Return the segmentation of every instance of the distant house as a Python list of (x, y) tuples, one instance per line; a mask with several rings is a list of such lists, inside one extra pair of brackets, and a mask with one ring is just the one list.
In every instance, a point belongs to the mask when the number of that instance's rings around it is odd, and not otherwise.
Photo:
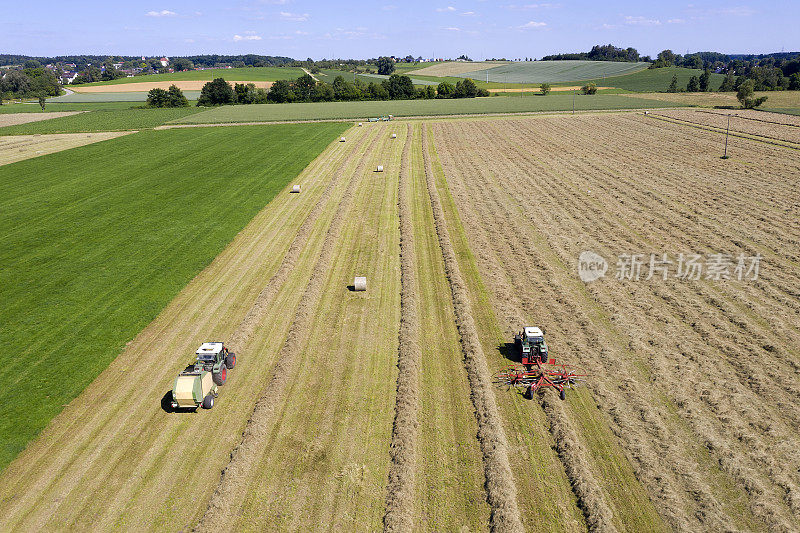
[(75, 79), (78, 75), (78, 73), (73, 71), (74, 72), (64, 72), (61, 77), (61, 83), (64, 84), (71, 84)]
[(169, 63), (169, 62), (168, 58), (164, 57), (163, 57), (159, 60), (162, 67), (167, 67)]
[(112, 66), (116, 69), (121, 69), (123, 64), (124, 63), (118, 62), (120, 63), (113, 63)]

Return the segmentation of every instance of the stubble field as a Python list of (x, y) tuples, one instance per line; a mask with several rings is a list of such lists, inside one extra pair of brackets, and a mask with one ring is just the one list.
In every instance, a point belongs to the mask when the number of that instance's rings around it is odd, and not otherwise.
[[(0, 476), (0, 527), (13, 530), (53, 528), (245, 530), (538, 531), (795, 530), (800, 509), (799, 355), (800, 321), (798, 162), (795, 149), (734, 137), (727, 160), (720, 159), (724, 137), (718, 133), (633, 112), (578, 115), (375, 123), (349, 129), (298, 176), (302, 194), (279, 193), (234, 240)], [(562, 402), (551, 390), (532, 401), (492, 384), (493, 373), (516, 361), (510, 345), (515, 331), (531, 323), (545, 327), (552, 358), (586, 368), (590, 378)], [(170, 413), (160, 403), (197, 344), (211, 337), (225, 339), (240, 358), (213, 411)], [(723, 254), (761, 257), (759, 279), (705, 279), (652, 278), (635, 280), (615, 278), (618, 256), (659, 254)], [(586, 284), (578, 276), (578, 256), (590, 249), (610, 263), (605, 278)], [(367, 292), (350, 291), (354, 275), (367, 275)]]

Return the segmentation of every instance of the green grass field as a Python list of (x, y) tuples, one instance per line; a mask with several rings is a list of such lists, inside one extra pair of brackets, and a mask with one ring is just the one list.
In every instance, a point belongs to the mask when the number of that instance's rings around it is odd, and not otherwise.
[[(191, 106), (183, 108), (138, 109), (134, 108), (122, 109), (102, 109), (80, 114), (24, 124), (0, 128), (0, 135), (17, 135), (63, 133), (106, 131), (120, 131), (149, 129), (189, 115), (201, 112), (203, 108)], [(49, 105), (47, 110), (54, 111), (63, 109), (51, 109)]]
[[(329, 70), (325, 69), (314, 75), (320, 80), (327, 83), (332, 83), (337, 76), (341, 76), (347, 81), (352, 81), (356, 78), (367, 84), (371, 82), (379, 83), (385, 79), (388, 79), (388, 76), (379, 75), (374, 73), (370, 74), (357, 74), (349, 72), (334, 70)], [(440, 79), (428, 77), (411, 77), (413, 84), (422, 86), (429, 85), (438, 85)], [(405, 75), (403, 71), (396, 71), (397, 74)]]
[(302, 69), (294, 67), (254, 67), (249, 68), (215, 69), (188, 71), (164, 74), (157, 74), (142, 76), (135, 76), (131, 78), (120, 78), (113, 81), (89, 83), (81, 86), (89, 86), (112, 85), (131, 83), (162, 81), (205, 80), (211, 81), (216, 78), (223, 78), (227, 81), (273, 81), (281, 79), (295, 79), (304, 74)]
[(0, 313), (0, 337), (6, 345), (8, 358), (0, 373), (3, 384), (0, 394), (0, 469), (113, 360), (127, 342), (156, 317), (162, 308), (229, 243), (238, 231), (345, 128), (333, 123), (266, 127), (216, 128), (145, 132), (0, 167), (0, 296), (4, 304)]
[[(212, 109), (193, 115), (174, 120), (175, 123), (213, 123), (337, 119), (364, 119), (389, 114), (399, 117), (406, 116), (432, 116), (443, 115), (563, 111), (572, 110), (572, 95), (550, 95), (546, 97), (515, 98), (497, 97), (451, 100), (409, 100), (282, 104), (267, 104), (243, 106), (228, 106)], [(588, 96), (578, 95), (575, 99), (575, 110), (598, 110), (631, 109), (654, 107), (672, 107), (676, 104), (616, 95), (598, 95)]]
[[(592, 82), (599, 86), (613, 87), (635, 92), (665, 92), (668, 88), (674, 75), (678, 75), (678, 89), (685, 88), (691, 76), (701, 76), (703, 70), (678, 67), (666, 67), (657, 69), (646, 69), (630, 74), (604, 78), (600, 77), (584, 81), (584, 83)], [(713, 90), (717, 90), (725, 77), (721, 74), (711, 73), (710, 84)], [(553, 84), (557, 86), (565, 86), (573, 84), (564, 82)]]
[(647, 68), (647, 63), (612, 62), (608, 61), (536, 61), (534, 62), (517, 62), (505, 64), (495, 67), (462, 74), (457, 77), (477, 79), (487, 81), (487, 73), (489, 82), (532, 83), (548, 83), (587, 80), (605, 76), (614, 76), (631, 73)]

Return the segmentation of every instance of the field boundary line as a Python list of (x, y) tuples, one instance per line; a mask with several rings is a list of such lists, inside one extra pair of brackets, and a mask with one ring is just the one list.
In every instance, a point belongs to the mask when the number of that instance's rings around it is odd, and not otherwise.
[[(295, 312), (286, 338), (278, 354), (270, 379), (261, 391), (252, 413), (247, 422), (240, 441), (231, 452), (229, 464), (221, 471), (219, 482), (208, 503), (206, 510), (195, 528), (196, 531), (217, 531), (225, 528), (234, 517), (253, 467), (268, 429), (268, 421), (284, 397), (289, 380), (295, 373), (300, 354), (306, 345), (315, 310), (320, 302), (330, 263), (333, 259), (336, 243), (352, 206), (356, 190), (364, 178), (364, 168), (368, 159), (367, 155), (376, 149), (373, 142), (352, 174), (350, 180), (327, 230), (320, 254), (314, 264), (311, 275)], [(373, 137), (365, 136), (364, 140), (348, 159), (352, 161), (360, 152), (361, 146)]]
[(415, 270), (416, 261), (414, 232), (409, 195), (411, 183), (409, 155), (413, 139), (413, 130), (411, 124), (407, 124), (407, 132), (401, 160), (398, 190), (398, 205), (400, 236), (401, 294), (400, 305), (401, 311), (398, 338), (398, 369), (395, 414), (390, 452), (391, 460), (388, 478), (384, 532), (405, 532), (413, 529), (414, 519), (415, 482), (417, 462), (416, 458), (419, 420), (419, 376), (421, 353), (419, 344), (418, 287)]
[[(732, 130), (727, 132), (731, 136), (763, 143), (785, 148), (800, 150), (800, 144), (793, 143), (790, 141), (779, 140), (771, 137), (761, 136)], [(646, 116), (671, 123), (691, 127), (723, 135), (727, 134), (724, 129), (713, 126), (704, 125), (690, 121), (668, 117), (661, 115), (649, 114)]]
[(425, 168), (425, 178), (433, 214), (435, 230), (438, 237), (443, 258), (445, 270), (451, 290), (455, 315), (470, 386), (472, 399), (478, 424), (478, 437), (483, 457), (487, 497), (491, 509), (490, 526), (494, 532), (519, 532), (524, 531), (517, 502), (517, 491), (508, 456), (508, 443), (493, 392), (489, 371), (471, 311), (471, 303), (450, 238), (442, 206), (434, 180), (427, 135), (427, 125), (423, 124), (422, 131), (423, 156)]
[[(666, 106), (662, 107), (602, 109), (574, 110), (562, 110), (540, 111), (476, 113), (458, 114), (424, 115), (394, 115), (394, 121), (413, 120), (430, 120), (460, 118), (506, 117), (570, 114), (582, 114), (630, 112), (637, 112), (657, 110), (669, 110), (687, 108), (684, 106)], [(367, 120), (368, 117), (346, 117), (342, 118), (316, 119), (298, 119), (259, 121), (207, 123), (169, 123), (151, 128), (157, 130), (200, 127), (238, 126), (268, 125), (300, 123), (335, 122), (353, 122)]]

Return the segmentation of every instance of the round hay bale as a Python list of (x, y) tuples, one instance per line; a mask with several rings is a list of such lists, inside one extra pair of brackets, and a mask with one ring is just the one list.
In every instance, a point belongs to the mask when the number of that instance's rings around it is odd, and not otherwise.
[(363, 125), (360, 121), (358, 124), (359, 127), (363, 126)]
[(378, 165), (376, 171), (377, 172), (383, 172), (383, 167), (382, 165)]
[(346, 141), (345, 137), (341, 137), (340, 140), (340, 142), (346, 142)]
[(366, 277), (358, 276), (357, 275), (354, 279), (354, 291), (366, 291), (367, 285)]
[(394, 139), (398, 136), (394, 133), (392, 133), (391, 136), (392, 139)]
[(293, 185), (291, 192), (294, 193), (300, 193), (301, 191), (301, 186), (299, 185)]

